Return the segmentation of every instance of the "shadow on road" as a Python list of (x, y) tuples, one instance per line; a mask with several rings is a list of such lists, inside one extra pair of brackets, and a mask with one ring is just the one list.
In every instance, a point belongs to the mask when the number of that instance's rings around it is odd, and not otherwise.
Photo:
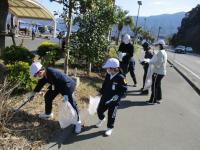
[(138, 106), (147, 106), (151, 104), (149, 104), (144, 101), (136, 101), (122, 100), (120, 103), (119, 109), (124, 109), (129, 107)]
[[(53, 141), (55, 142), (55, 139), (57, 139), (56, 143), (50, 146), (48, 149), (54, 148), (56, 146), (59, 148), (57, 149), (61, 148), (62, 145), (66, 145), (81, 141), (92, 139), (99, 136), (103, 136), (103, 133), (106, 131), (100, 131), (92, 133), (87, 134), (79, 135), (72, 133), (70, 134), (65, 132), (67, 132), (70, 130), (62, 130), (64, 131), (60, 131), (56, 137), (55, 137)], [(83, 128), (81, 133), (91, 130), (93, 128), (95, 128), (95, 125), (90, 126), (86, 127)]]

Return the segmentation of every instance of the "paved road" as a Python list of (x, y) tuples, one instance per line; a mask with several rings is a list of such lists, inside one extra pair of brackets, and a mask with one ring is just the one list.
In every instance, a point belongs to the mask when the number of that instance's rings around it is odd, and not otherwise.
[(179, 54), (172, 52), (168, 51), (168, 56), (170, 59), (175, 61), (181, 64), (182, 65), (183, 65), (193, 72), (200, 77), (200, 68), (199, 70), (200, 62), (200, 56), (197, 56), (185, 54)]
[[(37, 48), (41, 43), (45, 41), (49, 41), (57, 43), (59, 43), (59, 40), (57, 39), (53, 39), (53, 38), (49, 40), (47, 39), (35, 38), (37, 39), (33, 40), (30, 38), (24, 38), (24, 43), (23, 41), (24, 45), (23, 43), (24, 47), (25, 47), (32, 51), (38, 50), (37, 49)], [(13, 43), (11, 37), (6, 37), (6, 46), (11, 46)], [(16, 43), (16, 45), (20, 45), (22, 41), (22, 38), (20, 37), (16, 38), (15, 37)]]
[[(106, 128), (105, 124), (101, 129), (92, 128), (96, 120), (96, 116), (90, 117), (86, 115), (82, 117), (88, 127), (79, 135), (71, 135), (63, 138), (64, 134), (61, 134), (54, 138), (49, 144), (45, 146), (45, 149), (77, 150), (149, 150), (200, 150), (200, 101), (199, 97), (190, 86), (173, 68), (168, 66), (168, 74), (163, 80), (163, 102), (159, 105), (148, 105), (144, 102), (148, 100), (149, 96), (141, 96), (136, 92), (141, 86), (141, 82), (137, 88), (129, 87), (129, 96), (122, 100), (120, 109), (118, 110), (116, 125), (112, 137), (104, 137), (103, 134)], [(142, 68), (137, 64), (136, 72), (138, 81), (142, 81)], [(130, 85), (132, 82), (129, 76), (127, 77)], [(58, 141), (62, 143), (57, 144)]]

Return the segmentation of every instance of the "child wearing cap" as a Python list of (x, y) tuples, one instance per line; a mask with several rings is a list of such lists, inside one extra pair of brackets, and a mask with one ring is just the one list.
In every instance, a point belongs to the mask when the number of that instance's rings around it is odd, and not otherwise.
[(65, 102), (67, 102), (68, 101), (72, 106), (76, 112), (78, 117), (77, 120), (77, 122), (75, 128), (75, 133), (80, 133), (81, 131), (81, 121), (79, 116), (79, 112), (75, 101), (73, 95), (73, 93), (75, 89), (75, 81), (71, 78), (63, 73), (55, 69), (50, 67), (44, 68), (43, 67), (39, 62), (34, 62), (30, 67), (30, 77), (32, 78), (33, 76), (37, 78), (38, 80), (38, 82), (34, 90), (30, 93), (29, 98), (30, 99), (32, 99), (35, 95), (36, 93), (40, 92), (44, 85), (46, 84), (50, 84), (46, 93), (44, 97), (45, 101), (45, 113), (39, 115), (40, 118), (45, 119), (52, 118), (53, 116), (52, 109), (52, 105), (53, 101), (58, 94), (62, 94)]
[(122, 96), (126, 93), (127, 88), (126, 84), (127, 84), (124, 76), (120, 73), (119, 68), (119, 61), (115, 58), (109, 58), (103, 67), (107, 72), (106, 76), (101, 89), (100, 88), (100, 93), (102, 96), (99, 105), (97, 109), (97, 112), (99, 120), (97, 124), (95, 125), (98, 127), (100, 127), (105, 120), (105, 116), (104, 113), (107, 109), (108, 111), (108, 115), (107, 128), (108, 128), (105, 133), (105, 135), (110, 136), (112, 133), (112, 129), (114, 128), (114, 124), (116, 116), (117, 109)]

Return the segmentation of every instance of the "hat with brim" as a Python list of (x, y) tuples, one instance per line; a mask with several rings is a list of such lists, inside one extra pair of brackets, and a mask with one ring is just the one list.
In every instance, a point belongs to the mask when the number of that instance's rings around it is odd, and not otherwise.
[(105, 69), (108, 68), (118, 68), (119, 66), (119, 60), (115, 58), (111, 58), (110, 59), (109, 58), (103, 66), (101, 67)]
[(31, 64), (33, 65), (30, 66), (30, 77), (32, 80), (32, 78), (36, 73), (42, 69), (42, 64), (39, 62), (35, 62)]

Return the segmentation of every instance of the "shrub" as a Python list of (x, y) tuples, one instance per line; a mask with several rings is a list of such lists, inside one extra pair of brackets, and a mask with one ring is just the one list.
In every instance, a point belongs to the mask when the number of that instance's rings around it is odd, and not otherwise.
[(33, 82), (30, 78), (29, 69), (29, 64), (25, 62), (20, 61), (13, 64), (7, 64), (6, 66), (8, 73), (7, 78), (9, 82), (15, 84), (19, 83), (19, 86), (16, 88), (19, 90), (29, 91), (33, 89), (36, 83), (36, 80), (33, 80)]
[(118, 56), (117, 52), (117, 48), (115, 46), (111, 46), (113, 47), (110, 47), (109, 52), (109, 58), (117, 58)]
[(29, 50), (21, 46), (16, 46), (12, 45), (14, 46), (6, 47), (5, 49), (2, 57), (4, 61), (5, 64), (13, 64), (18, 61), (21, 61), (26, 62), (30, 64), (32, 63), (34, 56)]
[(38, 48), (37, 54), (39, 55), (41, 60), (42, 60), (42, 63), (46, 66), (54, 64), (52, 65), (54, 65), (56, 60), (60, 59), (62, 56), (62, 51), (58, 44), (47, 42), (43, 42)]

